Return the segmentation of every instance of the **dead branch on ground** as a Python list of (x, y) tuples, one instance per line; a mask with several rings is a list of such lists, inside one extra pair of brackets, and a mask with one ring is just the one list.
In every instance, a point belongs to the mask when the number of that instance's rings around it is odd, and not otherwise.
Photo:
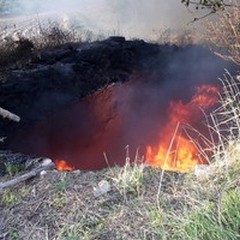
[(3, 116), (1, 117), (6, 118), (15, 122), (19, 122), (21, 119), (19, 116), (11, 112), (0, 107), (0, 116)]
[(16, 178), (8, 181), (4, 183), (0, 183), (0, 192), (1, 192), (5, 189), (16, 185), (27, 180), (32, 178), (38, 176), (42, 171), (51, 170), (55, 168), (55, 164), (52, 162), (46, 165), (42, 165), (41, 167), (34, 169), (31, 171)]

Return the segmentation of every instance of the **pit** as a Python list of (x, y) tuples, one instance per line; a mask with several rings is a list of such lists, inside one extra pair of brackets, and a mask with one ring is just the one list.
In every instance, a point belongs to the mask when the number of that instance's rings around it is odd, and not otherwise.
[(133, 162), (143, 162), (151, 166), (173, 171), (191, 172), (196, 165), (208, 163), (211, 153), (202, 154), (198, 147), (204, 150), (205, 146), (201, 134), (208, 136), (205, 114), (217, 107), (218, 94), (221, 90), (218, 79), (223, 73), (223, 68), (233, 68), (229, 64), (216, 57), (205, 47), (194, 45), (179, 47), (171, 45), (161, 45), (149, 43), (140, 40), (128, 41), (121, 37), (112, 37), (106, 40), (89, 43), (78, 43), (64, 45), (58, 48), (43, 50), (39, 59), (32, 57), (31, 64), (24, 69), (17, 69), (7, 74), (6, 79), (1, 83), (0, 96), (0, 105), (20, 116), (22, 120), (19, 124), (11, 123), (5, 121), (1, 123), (0, 129), (8, 138), (2, 146), (3, 150), (9, 149), (31, 155), (48, 157), (54, 160), (59, 170), (97, 170), (118, 165), (123, 166), (128, 159)]

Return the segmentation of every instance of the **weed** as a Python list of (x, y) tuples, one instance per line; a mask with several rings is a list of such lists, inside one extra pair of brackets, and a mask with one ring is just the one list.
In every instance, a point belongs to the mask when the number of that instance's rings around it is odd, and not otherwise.
[(7, 174), (11, 175), (9, 176), (13, 176), (15, 175), (23, 170), (23, 166), (19, 164), (13, 163), (6, 162), (8, 163), (4, 163), (6, 170)]
[(60, 192), (66, 192), (68, 184), (69, 184), (69, 179), (67, 173), (63, 173), (61, 177), (60, 181), (58, 181), (55, 185), (57, 191)]
[(9, 239), (12, 240), (18, 240), (19, 238), (19, 234), (17, 229), (15, 228), (10, 228), (9, 233)]
[(240, 53), (239, 44), (240, 40), (239, 21), (240, 13), (239, 8), (240, 6), (238, 1), (234, 0), (229, 2), (233, 2), (235, 7), (229, 9), (227, 8), (223, 11), (219, 11), (216, 15), (213, 21), (206, 19), (207, 33), (207, 37), (208, 41), (212, 46), (217, 55), (218, 55), (224, 59), (232, 61), (235, 63), (240, 64)]
[(69, 225), (65, 225), (61, 231), (58, 239), (74, 240), (76, 239), (91, 240), (96, 239), (96, 232), (100, 231), (104, 223), (103, 219), (97, 216), (89, 214), (90, 215), (83, 215), (81, 219), (76, 223), (71, 224)]
[(186, 216), (186, 221), (183, 221), (182, 223), (184, 230), (185, 236), (187, 236), (187, 239), (204, 239), (208, 240), (215, 239), (219, 240), (224, 239), (239, 239), (240, 235), (238, 231), (239, 230), (240, 214), (240, 197), (239, 192), (233, 190), (223, 194), (224, 196), (219, 203), (219, 205), (209, 204), (204, 209), (200, 208), (190, 214)]
[(143, 185), (143, 174), (145, 166), (142, 162), (142, 161), (139, 156), (138, 151), (136, 153), (135, 160), (133, 161), (130, 160), (128, 146), (127, 148), (127, 154), (125, 164), (122, 168), (116, 167), (114, 171), (113, 169), (111, 180), (112, 179), (114, 185), (123, 196), (126, 197), (126, 195), (130, 193), (139, 195), (141, 186)]
[(67, 201), (66, 196), (61, 192), (57, 192), (59, 193), (55, 193), (52, 197), (52, 201), (50, 205), (51, 206), (56, 208), (60, 208), (59, 209), (64, 207), (65, 206)]
[(5, 191), (3, 194), (2, 199), (3, 204), (7, 206), (12, 204), (18, 201), (19, 201), (20, 197), (19, 199), (19, 195), (16, 194), (9, 191)]

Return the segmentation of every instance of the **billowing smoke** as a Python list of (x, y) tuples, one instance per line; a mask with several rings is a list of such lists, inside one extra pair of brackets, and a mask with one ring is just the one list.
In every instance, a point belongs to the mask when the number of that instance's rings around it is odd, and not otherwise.
[[(124, 35), (125, 37), (134, 38), (134, 37), (148, 39), (152, 39), (157, 37), (163, 29), (169, 28), (174, 29), (182, 29), (186, 28), (188, 23), (194, 18), (179, 0), (169, 0), (165, 1), (155, 0), (82, 0), (55, 0), (49, 1), (45, 0), (41, 1), (34, 0), (30, 1), (12, 1), (12, 4), (8, 6), (7, 12), (15, 16), (20, 14), (32, 18), (36, 15), (42, 21), (53, 20), (62, 21), (65, 27), (79, 26), (96, 34), (101, 34), (106, 36), (111, 35)], [(21, 25), (21, 21), (14, 19), (17, 24)]]
[[(192, 124), (197, 124), (198, 128), (203, 119), (199, 119), (200, 107), (196, 105), (189, 104), (192, 100), (197, 88), (203, 85), (218, 85), (217, 77), (221, 75), (226, 64), (215, 57), (207, 51), (198, 47), (187, 47), (180, 51), (172, 52), (169, 58), (163, 56), (163, 51), (158, 55), (160, 56), (150, 60), (143, 60), (142, 64), (147, 66), (147, 70), (138, 72), (132, 75), (127, 83), (112, 85), (85, 98), (83, 101), (74, 103), (70, 106), (56, 112), (42, 121), (38, 122), (35, 126), (31, 126), (25, 131), (14, 137), (13, 141), (10, 145), (11, 149), (41, 156), (47, 156), (57, 160), (63, 159), (71, 166), (82, 169), (100, 169), (106, 167), (107, 165), (102, 152), (106, 152), (108, 159), (110, 165), (119, 164), (124, 164), (126, 154), (125, 147), (130, 144), (131, 154), (132, 158), (137, 148), (141, 149), (141, 154), (145, 155), (145, 150), (148, 145), (153, 146), (158, 145), (163, 138), (168, 135), (171, 139), (177, 120), (174, 125), (166, 128), (166, 124), (171, 120), (170, 115), (173, 110), (178, 112), (178, 109), (171, 109), (172, 103), (177, 103), (173, 107), (178, 107), (185, 112), (189, 106), (192, 112), (188, 113), (187, 122), (190, 118)], [(206, 99), (204, 95), (194, 99), (198, 101)], [(160, 137), (161, 133), (165, 135)]]

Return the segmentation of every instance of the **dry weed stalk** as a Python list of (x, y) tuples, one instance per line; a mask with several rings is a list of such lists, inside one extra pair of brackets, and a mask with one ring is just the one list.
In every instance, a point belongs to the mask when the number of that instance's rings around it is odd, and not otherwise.
[(239, 28), (240, 20), (240, 4), (236, 1), (232, 1), (235, 7), (233, 8), (227, 8), (221, 12), (217, 12), (214, 20), (209, 21), (209, 19), (206, 19), (207, 23), (207, 39), (210, 44), (213, 45), (213, 49), (216, 55), (221, 57), (226, 60), (231, 61), (237, 64), (240, 64), (240, 26)]
[(229, 149), (234, 145), (238, 146), (240, 137), (240, 108), (239, 104), (240, 100), (240, 80), (238, 76), (234, 78), (227, 70), (223, 78), (219, 80), (222, 82), (222, 93), (220, 96), (220, 103), (221, 103), (220, 107), (215, 110), (211, 115), (211, 120), (213, 124), (212, 130), (217, 133), (218, 139), (218, 144), (215, 144), (214, 154), (213, 158), (217, 161), (224, 161), (222, 165), (227, 165), (231, 164), (229, 157)]
[[(222, 90), (219, 94), (219, 105), (208, 117), (206, 114), (206, 122), (209, 133), (207, 137), (190, 126), (185, 126), (185, 133), (198, 149), (201, 156), (208, 160), (209, 164), (209, 170), (212, 176), (218, 171), (223, 172), (227, 175), (229, 169), (236, 164), (239, 160), (238, 155), (240, 147), (240, 104), (239, 106), (240, 98), (240, 76), (232, 76), (226, 69), (224, 76), (220, 79), (222, 86)], [(201, 140), (204, 147), (196, 141), (196, 139), (191, 138), (190, 132), (196, 132)], [(208, 152), (212, 153), (211, 154), (209, 159)]]

